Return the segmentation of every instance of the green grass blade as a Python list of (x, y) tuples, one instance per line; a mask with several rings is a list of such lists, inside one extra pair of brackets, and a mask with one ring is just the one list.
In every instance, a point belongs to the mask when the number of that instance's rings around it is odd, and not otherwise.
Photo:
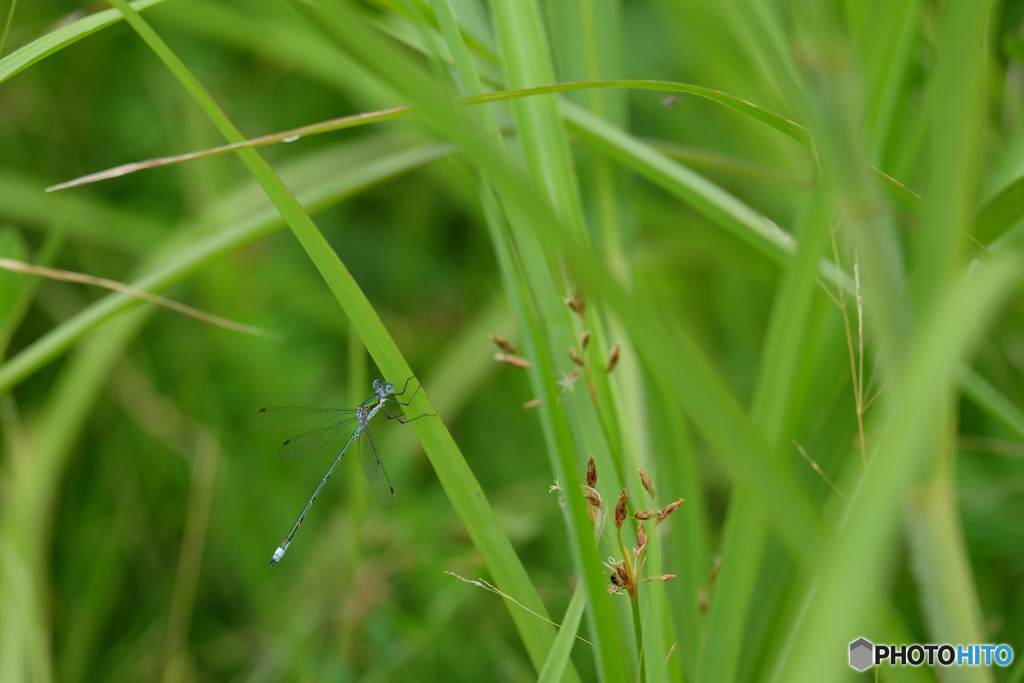
[[(821, 253), (829, 237), (825, 189), (819, 186), (814, 189), (803, 219), (796, 257), (788, 268), (775, 298), (766, 340), (764, 344), (751, 412), (754, 421), (765, 435), (771, 449), (772, 459), (781, 466), (788, 444), (783, 443), (783, 428), (787, 421), (791, 390), (797, 364), (804, 354), (803, 333), (807, 326), (813, 297), (817, 290), (815, 278)], [(756, 491), (748, 485), (740, 485), (733, 491), (723, 532), (722, 549), (722, 569), (718, 576), (707, 619), (707, 640), (702, 654), (697, 681), (734, 681), (742, 657), (748, 609), (762, 563), (761, 559), (768, 540), (767, 513)]]
[[(420, 113), (414, 106), (406, 105), (339, 117), (297, 127), (200, 151), (124, 164), (48, 187), (47, 192), (67, 189), (148, 169), (225, 154), (248, 148), (257, 148), (285, 142), (298, 136), (305, 137), (404, 118)], [(686, 84), (656, 81), (620, 80), (563, 83), (470, 95), (456, 99), (456, 103), (462, 106), (475, 106), (495, 102), (510, 101), (556, 93), (595, 89), (616, 88), (690, 93), (723, 104), (763, 122), (806, 144), (811, 144), (804, 128), (771, 112), (724, 93)], [(896, 201), (909, 202), (908, 190), (884, 173), (879, 172), (879, 176)], [(551, 161), (546, 163), (568, 163)]]
[[(85, 37), (121, 20), (121, 13), (114, 9), (110, 9), (93, 14), (56, 29), (0, 59), (0, 83), (48, 56), (72, 44)], [(162, 0), (137, 0), (131, 4), (134, 9), (141, 11), (164, 1)]]
[[(616, 312), (634, 329), (645, 329), (645, 334), (636, 339), (645, 361), (651, 368), (661, 368), (667, 348), (681, 360), (665, 368), (659, 377), (669, 395), (673, 395), (695, 418), (697, 424), (733, 473), (757, 484), (770, 505), (784, 537), (798, 558), (808, 566), (814, 566), (822, 531), (814, 509), (788, 476), (768, 466), (760, 439), (713, 366), (692, 339), (680, 331), (671, 334), (663, 328), (658, 314), (648, 303), (632, 299), (615, 283), (608, 279), (605, 269), (569, 235), (561, 230), (538, 231), (537, 236), (548, 248), (559, 246), (582, 284), (589, 290), (607, 297)], [(548, 204), (537, 197), (491, 150), (483, 149), (449, 109), (439, 110), (432, 123), (463, 144), (462, 151), (495, 178), (495, 183), (538, 225), (558, 227), (560, 223)], [(395, 75), (396, 79), (406, 79), (413, 86), (416, 80), (404, 71)], [(557, 402), (554, 382), (544, 387)], [(381, 64), (394, 69), (394, 61), (383, 60)], [(834, 279), (834, 267), (828, 267)], [(356, 39), (355, 33), (346, 38)]]
[(980, 206), (974, 216), (969, 231), (981, 244), (988, 246), (1000, 238), (1024, 218), (1024, 175), (1013, 181)]
[(919, 233), (911, 245), (919, 251), (921, 290), (927, 292), (938, 291), (963, 251), (963, 241), (956, 238), (966, 224), (978, 190), (976, 165), (981, 163), (979, 157), (981, 140), (976, 137), (977, 123), (983, 115), (985, 60), (980, 46), (983, 42), (992, 2), (977, 2), (969, 5), (952, 7), (941, 14), (942, 48), (938, 53), (935, 75), (930, 85), (937, 99), (930, 131), (931, 153), (944, 162), (929, 165), (929, 184), (930, 200), (926, 217), (928, 226), (927, 235)]
[(50, 591), (48, 565), (54, 499), (58, 491), (76, 440), (94, 401), (111, 368), (122, 356), (125, 346), (146, 319), (147, 310), (112, 321), (107, 335), (89, 340), (63, 370), (46, 409), (31, 436), (31, 467), (19, 467), (11, 471), (10, 487), (2, 502), (0, 556), (4, 571), (0, 573), (0, 644), (4, 655), (0, 660), (0, 671), (5, 679), (46, 682), (54, 679), (51, 645)]
[[(30, 292), (29, 280), (26, 276), (5, 270), (0, 270), (0, 358), (3, 358), (11, 338), (24, 312)], [(27, 250), (21, 234), (10, 227), (0, 227), (0, 257), (25, 262)]]
[(538, 683), (552, 683), (562, 680), (567, 667), (572, 649), (576, 643), (578, 630), (586, 602), (586, 592), (581, 584), (578, 584), (570, 602), (553, 645), (537, 679)]
[[(954, 367), (1006, 291), (1010, 280), (1003, 268), (979, 269), (975, 277), (940, 299), (945, 305), (936, 308), (909, 342), (906, 365), (890, 383), (891, 393), (885, 399), (888, 414), (883, 421), (886, 428), (878, 436), (878, 449), (871, 465), (871, 473), (859, 494), (851, 502), (849, 516), (841, 534), (821, 550), (826, 559), (817, 593), (803, 622), (782, 679), (788, 681), (816, 681), (839, 674), (847, 665), (843, 659), (824, 654), (835, 643), (843, 642), (848, 631), (862, 623), (866, 604), (850, 601), (847, 596), (870, 594), (870, 577), (874, 576), (887, 555), (884, 551), (901, 520), (899, 512), (918, 472), (927, 460), (943, 406), (951, 391)], [(845, 616), (841, 622), (834, 618), (838, 612)]]
[[(279, 214), (268, 207), (256, 212), (245, 220), (183, 248), (173, 249), (171, 255), (157, 264), (147, 273), (130, 283), (134, 287), (152, 292), (161, 292), (199, 271), (217, 264), (219, 260), (268, 235), (282, 227)], [(323, 168), (323, 180), (304, 188), (300, 198), (313, 209), (334, 202), (436, 160), (448, 152), (435, 144), (389, 154), (360, 164), (348, 164), (345, 147), (328, 152), (336, 158), (334, 171)], [(33, 342), (0, 366), (0, 395), (4, 394), (52, 361), (110, 317), (139, 305), (139, 300), (123, 294), (110, 294)], [(221, 216), (222, 207), (215, 207), (210, 216)], [(296, 166), (294, 170), (302, 174), (303, 166)]]
[[(415, 420), (412, 424), (453, 506), (463, 522), (499, 587), (535, 611), (543, 614), (545, 609), (488, 503), (481, 489), (441, 419), (433, 420)], [(407, 377), (413, 374), (373, 308), (336, 254), (290, 192), (253, 149), (241, 149), (238, 154), (278, 209), (331, 290), (382, 372), (389, 377)], [(242, 141), (242, 137), (187, 69), (150, 27), (121, 0), (112, 0), (129, 22), (154, 50), (231, 143)], [(554, 638), (552, 628), (517, 620), (523, 640), (533, 657), (548, 650)], [(426, 391), (420, 391), (409, 410), (422, 414), (433, 413)]]
[(592, 147), (644, 175), (651, 181), (678, 196), (713, 222), (731, 232), (774, 261), (781, 262), (792, 253), (794, 244), (791, 236), (774, 226), (762, 215), (701, 176), (659, 154), (622, 131), (598, 119), (580, 108), (567, 103), (562, 106), (562, 112), (573, 131)]
[[(546, 330), (557, 331), (560, 327), (559, 320), (564, 320), (564, 312), (557, 309), (559, 298), (546, 271), (543, 257), (537, 250), (523, 211), (517, 211), (514, 203), (509, 203), (507, 219), (501, 215), (497, 196), (489, 182), (483, 181), (481, 195), (485, 218), (501, 268), (501, 274), (521, 328), (530, 331), (524, 338), (526, 356), (535, 359), (538, 368), (530, 374), (537, 395), (548, 395), (543, 411), (545, 432), (554, 469), (559, 480), (565, 482), (565, 490), (575, 491), (576, 463), (565, 455), (575, 451), (555, 399), (551, 398), (550, 361), (543, 349), (549, 344), (538, 322), (538, 314), (552, 323)], [(614, 643), (615, 633), (611, 628), (607, 607), (608, 596), (604, 591), (597, 569), (600, 565), (589, 536), (583, 535), (585, 545), (577, 546), (576, 555), (582, 558), (584, 574), (590, 574), (585, 582), (595, 613), (603, 616), (591, 620), (591, 638), (594, 642), (595, 654), (613, 662), (604, 666), (606, 671), (622, 671), (622, 665), (614, 659), (618, 648), (602, 647), (602, 643)], [(453, 18), (444, 2), (435, 2), (434, 7), (446, 41), (455, 58), (460, 80), (471, 93), (481, 89), (479, 76), (474, 72)], [(486, 108), (477, 112), (494, 148), (503, 146), (495, 121)], [(579, 528), (580, 501), (570, 494), (569, 503), (578, 519), (569, 528)], [(396, 76), (396, 84), (417, 81), (415, 76)], [(386, 48), (382, 44), (367, 51), (377, 56)], [(517, 247), (510, 241), (509, 228), (515, 237)], [(569, 532), (574, 539), (581, 535)]]
[(957, 370), (957, 377), (960, 387), (969, 398), (991, 415), (1000, 420), (1014, 431), (1020, 439), (1024, 439), (1024, 411), (989, 382), (968, 366), (964, 365)]

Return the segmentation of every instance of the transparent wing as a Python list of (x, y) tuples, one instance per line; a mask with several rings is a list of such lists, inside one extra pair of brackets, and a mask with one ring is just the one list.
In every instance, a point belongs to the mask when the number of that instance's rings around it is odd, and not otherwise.
[(363, 471), (369, 483), (375, 498), (384, 509), (388, 510), (392, 508), (394, 500), (394, 490), (381, 460), (368, 426), (363, 430), (360, 440), (360, 460)]
[(338, 408), (278, 407), (259, 408), (251, 417), (250, 422), (251, 426), (264, 431), (277, 432), (302, 432), (325, 426), (335, 422), (346, 422), (356, 419), (356, 409)]
[(283, 442), (278, 450), (277, 456), (280, 461), (291, 461), (309, 454), (319, 449), (337, 437), (339, 433), (354, 422), (356, 418), (338, 422), (304, 432)]

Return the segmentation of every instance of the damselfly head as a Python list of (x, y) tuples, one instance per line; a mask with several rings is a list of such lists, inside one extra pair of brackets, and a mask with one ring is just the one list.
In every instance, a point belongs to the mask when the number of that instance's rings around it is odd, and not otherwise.
[(379, 390), (383, 384), (382, 380), (380, 379), (375, 379), (372, 385), (375, 392)]

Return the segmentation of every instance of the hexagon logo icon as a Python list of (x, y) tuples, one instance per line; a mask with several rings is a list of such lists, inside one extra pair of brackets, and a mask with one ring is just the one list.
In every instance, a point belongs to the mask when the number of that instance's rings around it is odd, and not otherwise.
[(873, 654), (873, 644), (862, 637), (850, 643), (849, 650), (849, 665), (853, 668), (861, 672), (872, 666)]

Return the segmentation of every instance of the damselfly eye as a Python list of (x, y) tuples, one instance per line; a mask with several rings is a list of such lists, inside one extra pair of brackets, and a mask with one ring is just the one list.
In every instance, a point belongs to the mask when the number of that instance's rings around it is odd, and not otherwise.
[(374, 391), (376, 391), (380, 389), (382, 385), (382, 380), (376, 378), (373, 382), (373, 387)]
[(384, 388), (386, 394), (390, 395), (394, 393), (394, 385), (391, 383), (387, 383)]

